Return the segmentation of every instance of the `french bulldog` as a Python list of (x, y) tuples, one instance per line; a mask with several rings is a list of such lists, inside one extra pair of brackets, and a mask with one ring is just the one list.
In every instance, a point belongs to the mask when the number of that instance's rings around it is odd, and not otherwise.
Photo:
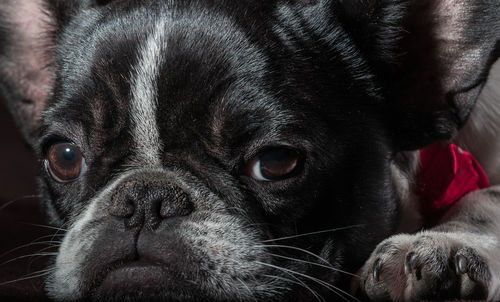
[[(494, 185), (500, 183), (500, 99), (494, 92), (500, 80), (491, 69), (500, 52), (500, 4), (498, 0), (188, 0), (3, 0), (0, 6), (0, 91), (22, 132), (40, 159), (39, 187), (50, 222), (65, 232), (46, 280), (46, 293), (56, 301), (293, 301), (464, 299), (500, 300), (500, 188)], [(420, 149), (441, 142), (452, 142), (472, 152), (485, 169), (492, 186), (466, 194), (434, 223), (425, 223), (417, 186)]]

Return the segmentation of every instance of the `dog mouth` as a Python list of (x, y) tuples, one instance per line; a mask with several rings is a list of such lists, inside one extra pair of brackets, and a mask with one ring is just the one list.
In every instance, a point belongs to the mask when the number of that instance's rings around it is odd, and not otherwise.
[(181, 297), (195, 294), (200, 291), (199, 285), (193, 280), (189, 280), (189, 277), (173, 271), (166, 265), (148, 260), (134, 260), (136, 261), (125, 262), (114, 266), (105, 274), (95, 292), (94, 295), (95, 300), (110, 299), (121, 300), (125, 298), (131, 298), (138, 301), (145, 297), (149, 298), (170, 296)]
[(167, 273), (166, 269), (160, 265), (147, 261), (135, 261), (126, 263), (111, 270), (104, 278), (99, 288), (104, 292), (112, 293), (124, 289), (145, 288), (161, 285), (164, 283), (165, 276)]

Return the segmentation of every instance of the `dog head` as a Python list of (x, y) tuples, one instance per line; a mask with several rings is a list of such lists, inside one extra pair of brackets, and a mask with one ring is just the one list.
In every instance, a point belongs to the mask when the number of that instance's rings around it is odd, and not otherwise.
[[(0, 18), (6, 26), (1, 29), (0, 63), (1, 91), (26, 136), (41, 158), (40, 187), (51, 221), (66, 230), (46, 286), (50, 296), (58, 300), (108, 299), (237, 300), (304, 300), (345, 294), (352, 275), (379, 241), (395, 231), (400, 215), (399, 195), (391, 173), (396, 154), (451, 137), (470, 112), (494, 55), (497, 31), (483, 25), (490, 19), (499, 24), (486, 2), (470, 8), (458, 0), (419, 4), (388, 1), (39, 1), (8, 1), (0, 5)], [(474, 17), (483, 11), (481, 22)]]

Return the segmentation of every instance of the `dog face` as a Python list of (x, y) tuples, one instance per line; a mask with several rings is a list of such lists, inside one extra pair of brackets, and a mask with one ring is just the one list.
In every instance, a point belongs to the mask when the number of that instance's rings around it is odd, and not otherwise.
[[(158, 5), (154, 10), (145, 12), (142, 4), (125, 8), (126, 12), (106, 14), (96, 9), (74, 17), (75, 28), (63, 36), (56, 60), (61, 66), (53, 98), (44, 115), (40, 144), (41, 157), (46, 159), (43, 181), (57, 219), (70, 226), (55, 263), (56, 270), (48, 283), (49, 292), (55, 297), (131, 295), (138, 292), (146, 295), (222, 299), (274, 298), (287, 294), (287, 269), (310, 274), (302, 263), (271, 254), (311, 261), (309, 254), (295, 250), (301, 248), (340, 262), (336, 268), (352, 270), (361, 262), (345, 263), (346, 252), (359, 245), (366, 252), (392, 229), (394, 222), (383, 215), (397, 211), (391, 185), (386, 177), (390, 150), (382, 131), (376, 110), (359, 111), (359, 102), (368, 102), (370, 90), (349, 93), (347, 83), (357, 81), (346, 67), (322, 80), (309, 75), (327, 70), (301, 63), (303, 54), (292, 58), (284, 46), (287, 40), (277, 29), (266, 36), (256, 37), (262, 30), (243, 28), (224, 13), (202, 4), (192, 7)], [(367, 226), (326, 233), (296, 241), (267, 241), (274, 238), (355, 225)], [(276, 60), (305, 71), (297, 74), (273, 66)], [(360, 233), (376, 225), (378, 230), (370, 240), (361, 239)], [(332, 280), (351, 279), (333, 270), (323, 269)], [(355, 197), (348, 183), (366, 183)], [(79, 48), (71, 47), (76, 33), (81, 33)], [(373, 150), (369, 155), (358, 151), (368, 145)], [(342, 65), (340, 57), (331, 59), (330, 65)], [(361, 172), (369, 165), (372, 175)], [(122, 4), (112, 9), (120, 12)]]
[[(408, 143), (394, 127), (409, 133), (396, 112), (409, 113), (392, 103), (387, 84), (376, 72), (391, 72), (389, 42), (381, 47), (359, 44), (366, 34), (375, 33), (396, 34), (389, 25), (405, 14), (403, 5), (372, 3), (365, 8), (381, 15), (383, 24), (356, 33), (349, 27), (360, 8), (329, 1), (262, 3), (195, 1), (128, 1), (81, 3), (49, 1), (50, 23), (43, 23), (53, 34), (54, 45), (43, 52), (51, 58), (50, 76), (33, 82), (46, 81), (47, 90), (30, 90), (31, 109), (14, 110), (19, 117), (43, 107), (39, 120), (34, 118), (26, 132), (41, 157), (40, 187), (52, 221), (67, 229), (47, 285), (48, 294), (58, 300), (100, 299), (247, 300), (302, 300), (347, 294), (321, 282), (346, 289), (353, 274), (363, 263), (375, 245), (395, 230), (400, 212), (399, 197), (391, 173), (394, 156), (408, 144), (419, 145), (450, 133), (453, 127), (435, 135), (427, 134)], [(21, 76), (12, 75), (3, 87), (15, 86)], [(435, 126), (434, 115), (422, 115), (430, 128)], [(20, 99), (15, 90), (4, 88), (9, 99)], [(24, 57), (12, 55), (0, 67)], [(41, 9), (24, 4), (36, 14)], [(8, 3), (4, 13), (16, 5)], [(11, 101), (11, 108), (22, 106)]]

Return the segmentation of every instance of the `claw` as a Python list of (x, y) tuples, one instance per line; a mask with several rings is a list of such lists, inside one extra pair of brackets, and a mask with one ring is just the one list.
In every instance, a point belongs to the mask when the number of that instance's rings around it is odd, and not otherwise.
[(413, 270), (415, 263), (416, 256), (414, 252), (410, 252), (406, 257), (406, 259), (404, 267), (404, 271), (406, 275), (410, 274), (414, 271)]
[(464, 274), (468, 272), (468, 265), (467, 260), (464, 256), (460, 255), (457, 255), (455, 261), (455, 266), (457, 275), (460, 274)]
[(373, 268), (373, 279), (378, 282), (380, 277), (381, 263), (381, 259), (377, 259), (374, 263)]

